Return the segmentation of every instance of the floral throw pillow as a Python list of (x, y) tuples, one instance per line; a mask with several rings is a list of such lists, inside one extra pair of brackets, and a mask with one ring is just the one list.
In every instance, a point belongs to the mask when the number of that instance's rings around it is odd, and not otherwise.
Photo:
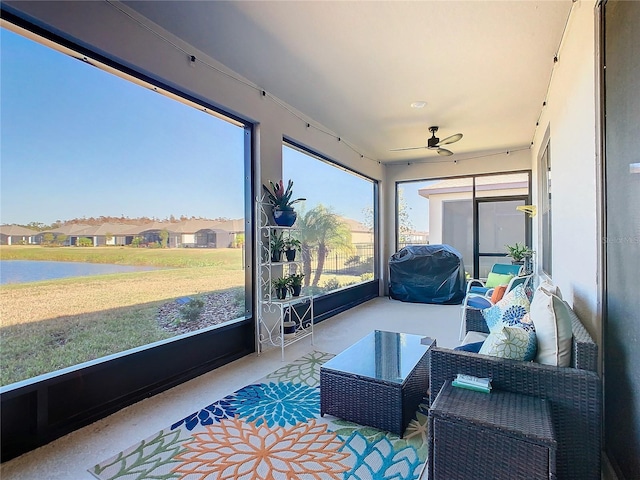
[[(504, 296), (501, 300), (491, 307), (481, 310), (483, 316), (491, 333), (500, 331), (505, 326), (517, 326), (522, 327), (521, 320), (530, 311), (530, 302), (522, 285), (518, 285)], [(534, 331), (532, 323), (530, 329)]]
[(480, 349), (479, 353), (481, 354), (516, 360), (531, 361), (536, 357), (537, 347), (537, 342), (536, 335), (534, 330), (528, 330), (515, 326), (503, 326), (500, 330), (490, 333)]

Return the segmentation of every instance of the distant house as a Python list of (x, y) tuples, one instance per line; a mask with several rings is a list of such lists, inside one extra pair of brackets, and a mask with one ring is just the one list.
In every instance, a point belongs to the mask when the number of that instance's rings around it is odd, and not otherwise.
[(45, 239), (52, 234), (53, 242), (68, 246), (74, 246), (79, 245), (79, 240), (82, 238), (86, 238), (92, 241), (92, 245), (97, 245), (95, 231), (100, 227), (82, 224), (70, 224), (53, 229), (40, 232), (40, 243), (47, 243)]
[(372, 245), (374, 241), (374, 237), (372, 229), (371, 229), (362, 223), (352, 219), (344, 217), (340, 217), (340, 220), (346, 224), (351, 231), (352, 243), (356, 245), (361, 244)]
[(15, 225), (0, 225), (0, 244), (5, 245), (31, 245), (39, 243), (38, 240), (38, 231)]
[(244, 233), (244, 222), (242, 219), (226, 220), (222, 221), (218, 220), (198, 220), (195, 219), (182, 222), (173, 227), (175, 232), (179, 235), (180, 242), (179, 246), (184, 247), (213, 248), (227, 248), (233, 246), (238, 235)]
[[(136, 242), (143, 246), (162, 243), (166, 235), (167, 248), (225, 248), (238, 247), (244, 235), (245, 223), (244, 219), (215, 220), (191, 219), (179, 222), (150, 222), (138, 225), (115, 223), (105, 223), (100, 225), (68, 224), (57, 228), (39, 232), (15, 225), (1, 225), (2, 244), (8, 245), (25, 244), (45, 244), (49, 235), (54, 243), (66, 246), (79, 246), (82, 238), (89, 240), (91, 246), (128, 246)], [(341, 217), (351, 231), (353, 245), (367, 247), (373, 245), (373, 232), (363, 224), (354, 220)]]
[(62, 244), (68, 246), (76, 246), (80, 244), (80, 239), (88, 239), (92, 246), (122, 246), (133, 245), (136, 241), (142, 246), (160, 243), (166, 238), (167, 248), (227, 248), (237, 244), (238, 235), (244, 234), (244, 220), (240, 219), (230, 220), (199, 220), (193, 219), (180, 222), (150, 222), (138, 225), (111, 223), (99, 225), (71, 224), (43, 232), (36, 232), (38, 243), (44, 243), (43, 239), (46, 234), (51, 234), (59, 243), (63, 239)]
[(403, 232), (401, 235), (401, 244), (408, 245), (424, 245), (429, 244), (429, 232), (412, 230), (407, 232)]

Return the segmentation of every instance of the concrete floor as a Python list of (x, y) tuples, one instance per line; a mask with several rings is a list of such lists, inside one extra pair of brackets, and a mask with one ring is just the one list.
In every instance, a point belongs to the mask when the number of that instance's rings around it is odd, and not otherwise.
[[(140, 440), (149, 437), (168, 425), (262, 377), (282, 366), (280, 348), (265, 352), (260, 356), (253, 354), (150, 398), (146, 399), (44, 446), (0, 465), (0, 479), (5, 480), (77, 480), (94, 478), (87, 469), (125, 449)], [(320, 323), (315, 328), (315, 345), (311, 345), (310, 338), (303, 339), (285, 349), (285, 362), (290, 362), (313, 350), (337, 354), (374, 329), (403, 332), (430, 336), (437, 339), (438, 346), (451, 347), (457, 345), (460, 320), (460, 306), (446, 306), (406, 303), (380, 297)]]

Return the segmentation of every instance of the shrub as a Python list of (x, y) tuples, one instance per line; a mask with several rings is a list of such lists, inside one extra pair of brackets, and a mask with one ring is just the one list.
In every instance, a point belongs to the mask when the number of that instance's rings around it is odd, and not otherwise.
[(355, 255), (350, 257), (344, 262), (345, 266), (354, 266), (360, 263), (361, 262), (360, 257), (359, 255)]
[(244, 289), (235, 289), (234, 291), (233, 304), (236, 309), (236, 317), (240, 317), (244, 316), (245, 312), (245, 296)]
[(322, 287), (327, 291), (331, 291), (337, 289), (341, 287), (340, 283), (336, 277), (331, 278), (325, 281)]
[(77, 240), (77, 245), (81, 247), (89, 247), (93, 246), (93, 243), (91, 239), (90, 238), (82, 237)]
[(183, 305), (180, 311), (182, 317), (184, 321), (194, 321), (198, 319), (203, 310), (204, 306), (204, 301), (201, 299), (191, 299)]

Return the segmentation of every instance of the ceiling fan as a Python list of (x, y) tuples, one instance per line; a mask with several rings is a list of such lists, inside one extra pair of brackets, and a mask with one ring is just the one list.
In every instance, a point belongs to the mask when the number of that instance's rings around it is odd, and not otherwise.
[(428, 138), (427, 145), (419, 147), (410, 147), (393, 149), (390, 151), (403, 151), (408, 150), (421, 149), (426, 148), (432, 150), (437, 150), (437, 154), (444, 156), (449, 156), (454, 154), (451, 151), (442, 147), (442, 145), (447, 145), (459, 141), (463, 136), (463, 134), (459, 133), (452, 135), (441, 140), (434, 135), (438, 130), (439, 126), (431, 126), (428, 130), (432, 133), (432, 137)]

